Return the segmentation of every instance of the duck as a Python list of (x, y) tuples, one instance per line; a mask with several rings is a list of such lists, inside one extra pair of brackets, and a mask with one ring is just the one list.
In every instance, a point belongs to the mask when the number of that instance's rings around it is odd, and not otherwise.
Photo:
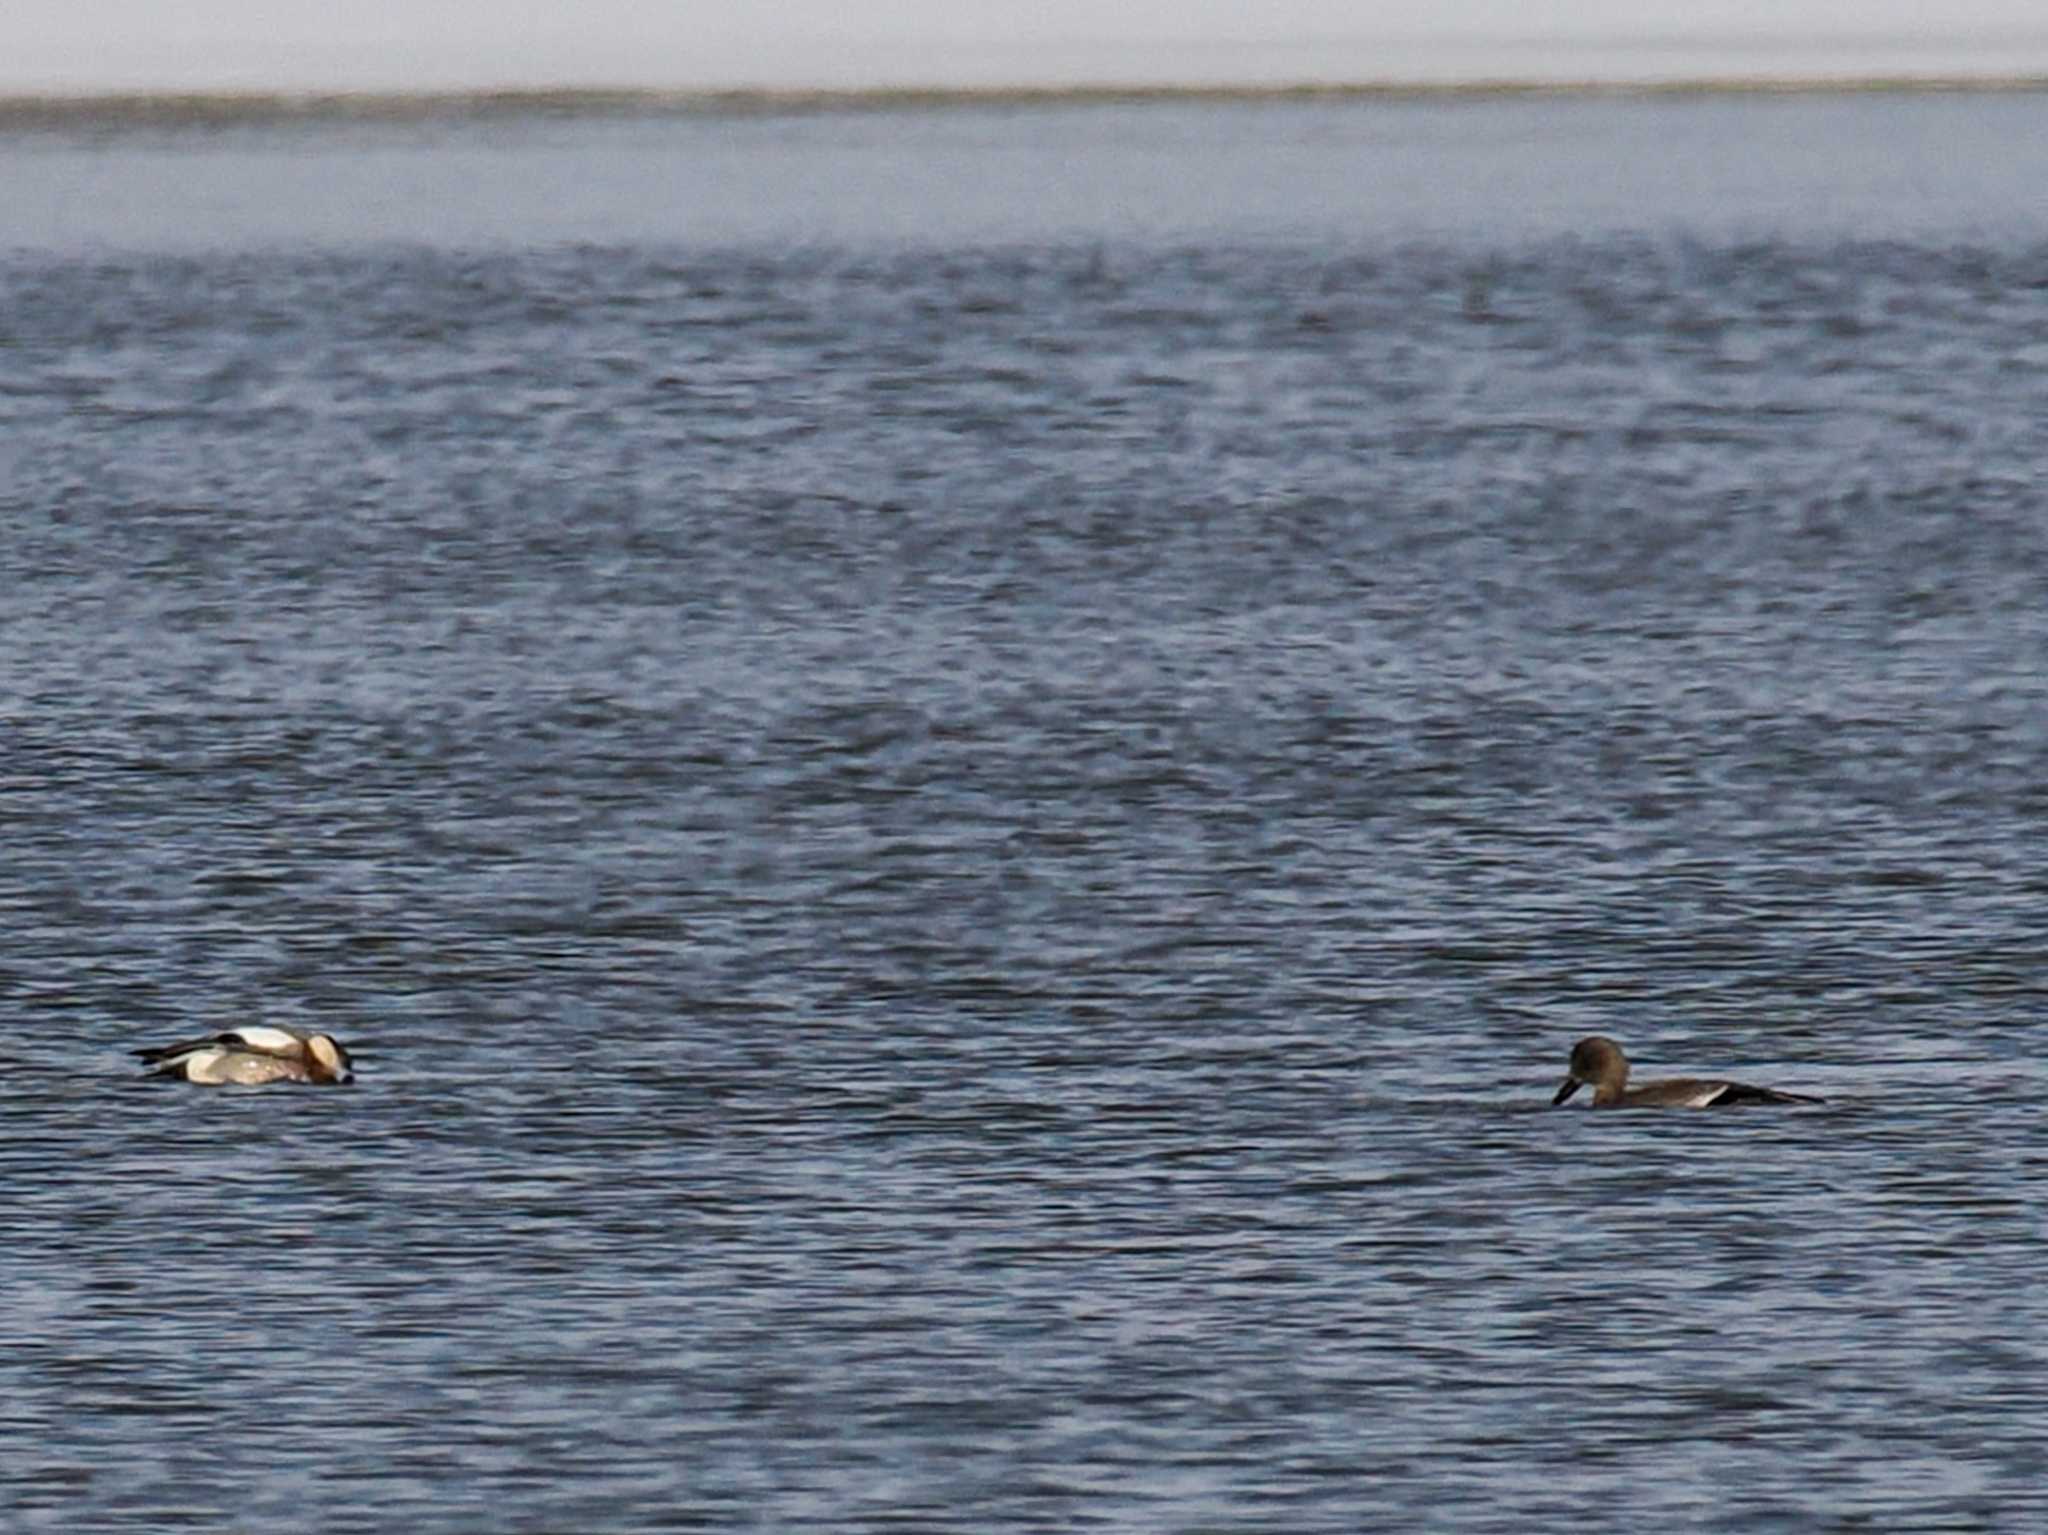
[(261, 1085), (280, 1081), (324, 1085), (343, 1085), (353, 1083), (353, 1058), (347, 1049), (327, 1033), (307, 1033), (274, 1025), (249, 1025), (210, 1036), (132, 1052), (152, 1068), (145, 1075), (208, 1084)]
[(1594, 1086), (1593, 1108), (1708, 1108), (1760, 1103), (1823, 1103), (1824, 1098), (1719, 1079), (1673, 1078), (1648, 1081), (1629, 1089), (1629, 1062), (1621, 1046), (1608, 1037), (1590, 1036), (1580, 1039), (1572, 1048), (1568, 1074), (1552, 1101), (1552, 1107), (1564, 1104), (1585, 1083)]

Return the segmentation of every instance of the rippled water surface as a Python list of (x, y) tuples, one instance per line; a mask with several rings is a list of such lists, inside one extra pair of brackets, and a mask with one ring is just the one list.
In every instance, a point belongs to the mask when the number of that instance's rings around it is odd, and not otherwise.
[[(441, 238), (418, 187), (461, 175), (462, 143), (408, 142), (418, 178), (362, 210), (363, 231), (103, 226), (77, 242), (16, 227), (0, 269), (0, 990), (8, 1061), (0, 1218), (0, 1510), (18, 1531), (866, 1529), (2022, 1529), (2048, 1515), (2040, 1036), (2048, 785), (2048, 234), (1987, 178), (1951, 229), (1871, 170), (1939, 113), (1988, 140), (2035, 98), (1838, 104), (1860, 201), (1796, 217), (1811, 164), (1757, 161), (1755, 202), (1685, 180), (1634, 230), (1557, 205), (1435, 227), (1400, 200), (1318, 235), (1329, 178), (1287, 147), (1367, 139), (1358, 106), (1309, 107), (1234, 151), (1300, 216), (1259, 237), (1196, 196), (986, 237), (920, 227), (914, 176), (842, 240), (787, 227), (577, 243), (535, 193), (532, 240)], [(211, 1090), (137, 1081), (127, 1050), (256, 1018), (337, 1033), (358, 1058), (354, 1089)], [(1615, 1035), (1646, 1069), (1721, 1071), (1827, 1096), (1817, 1108), (1616, 1116), (1548, 1107), (1574, 1038)], [(9, 139), (0, 158), (163, 197), (163, 154), (219, 180), (228, 155), (347, 154), (302, 127), (178, 141)], [(1456, 203), (1528, 144), (1468, 133), (1374, 163)], [(834, 152), (915, 168), (953, 126), (866, 116)], [(1522, 103), (1577, 186), (1611, 166), (1564, 103)], [(966, 119), (1027, 158), (1124, 116)], [(1742, 104), (1601, 103), (1691, 143)]]

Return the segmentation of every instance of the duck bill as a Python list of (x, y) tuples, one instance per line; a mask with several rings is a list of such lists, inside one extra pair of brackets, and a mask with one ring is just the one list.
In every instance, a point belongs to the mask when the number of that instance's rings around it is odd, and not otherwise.
[(1552, 1100), (1552, 1107), (1562, 1105), (1576, 1093), (1582, 1084), (1579, 1078), (1573, 1077), (1567, 1077)]

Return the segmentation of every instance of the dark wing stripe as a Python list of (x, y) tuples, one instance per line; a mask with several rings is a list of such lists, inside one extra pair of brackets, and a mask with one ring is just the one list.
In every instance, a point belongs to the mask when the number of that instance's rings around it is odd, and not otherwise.
[(1817, 1097), (1736, 1083), (1727, 1083), (1707, 1102), (1709, 1107), (1731, 1106), (1752, 1103), (1821, 1103), (1826, 1101)]
[(228, 1045), (240, 1048), (247, 1048), (238, 1034), (229, 1032), (183, 1041), (167, 1046), (135, 1049), (131, 1053), (147, 1062), (166, 1060), (178, 1055), (218, 1045)]

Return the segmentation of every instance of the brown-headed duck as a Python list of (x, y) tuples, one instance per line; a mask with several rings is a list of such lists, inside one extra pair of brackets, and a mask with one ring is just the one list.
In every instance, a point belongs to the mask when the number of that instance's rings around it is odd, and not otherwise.
[(1819, 1103), (1825, 1101), (1817, 1097), (1717, 1079), (1684, 1078), (1658, 1079), (1628, 1088), (1629, 1063), (1620, 1045), (1602, 1036), (1589, 1036), (1578, 1041), (1571, 1053), (1568, 1075), (1553, 1100), (1553, 1106), (1561, 1105), (1585, 1083), (1594, 1086), (1594, 1108), (1705, 1108), (1757, 1103)]

